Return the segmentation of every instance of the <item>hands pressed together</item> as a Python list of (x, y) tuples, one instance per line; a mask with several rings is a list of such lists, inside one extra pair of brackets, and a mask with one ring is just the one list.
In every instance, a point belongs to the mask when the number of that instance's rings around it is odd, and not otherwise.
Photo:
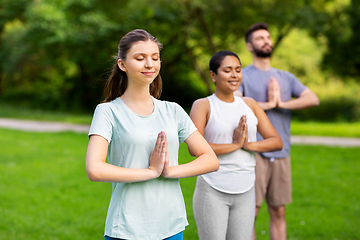
[(235, 130), (234, 129), (233, 138), (233, 143), (238, 145), (239, 148), (247, 149), (248, 145), (248, 132), (246, 120), (247, 121), (245, 114), (240, 119), (239, 123)]
[(170, 169), (169, 168), (168, 146), (167, 138), (165, 132), (161, 131), (158, 135), (154, 149), (151, 154), (150, 156), (149, 163), (149, 169), (154, 172), (155, 176), (158, 177), (161, 175), (165, 177), (167, 177), (169, 174)]
[(283, 102), (281, 99), (281, 96), (280, 89), (279, 85), (277, 81), (273, 76), (270, 80), (268, 87), (268, 102), (271, 104), (272, 108), (280, 107), (281, 109)]

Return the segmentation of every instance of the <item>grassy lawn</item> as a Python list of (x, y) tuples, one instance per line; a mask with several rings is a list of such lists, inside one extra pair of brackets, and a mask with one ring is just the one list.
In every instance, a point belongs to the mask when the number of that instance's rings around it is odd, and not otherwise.
[[(293, 191), (293, 203), (287, 207), (288, 240), (313, 239), (321, 240), (324, 239), (360, 239), (360, 220), (359, 216), (360, 212), (360, 192), (357, 190), (360, 183), (360, 163), (358, 160), (358, 154), (360, 154), (360, 148), (336, 148), (321, 146), (292, 146), (292, 169)], [(257, 223), (257, 232), (259, 240), (268, 239), (268, 218), (266, 205), (262, 206)]]
[(349, 137), (353, 137), (360, 138), (360, 122), (349, 123), (345, 122), (332, 123), (314, 122), (304, 122), (292, 121), (291, 126), (291, 135), (303, 135), (326, 136), (330, 136)]
[(20, 106), (16, 106), (11, 104), (7, 104), (3, 102), (0, 102), (0, 118), (12, 118), (28, 120), (51, 121), (64, 122), (80, 124), (91, 124), (92, 114), (82, 113), (72, 113), (66, 112), (52, 111), (37, 109), (32, 109)]
[[(46, 111), (38, 109), (36, 110), (12, 105), (0, 102), (0, 118), (13, 118), (29, 120), (52, 121), (73, 123), (82, 124), (90, 124), (92, 117), (92, 113), (80, 113), (58, 112)], [(306, 122), (292, 121), (291, 126), (291, 133), (294, 135), (303, 135), (326, 136), (353, 137), (360, 138), (360, 122), (350, 123), (342, 122), (334, 123), (312, 122)]]
[[(34, 133), (0, 129), (0, 235), (0, 239), (14, 240), (21, 239), (35, 240), (46, 239), (103, 239), (103, 231), (107, 208), (110, 199), (111, 189), (111, 183), (95, 183), (88, 180), (85, 171), (85, 156), (87, 144), (87, 135), (67, 132), (63, 133)], [(296, 146), (292, 148), (293, 189), (293, 203), (288, 206), (287, 211), (288, 234), (290, 239), (360, 239), (360, 222), (359, 213), (360, 192), (356, 189), (360, 182), (360, 163), (358, 159), (360, 148), (334, 148), (318, 146)], [(195, 178), (181, 179), (182, 187), (188, 211), (188, 218), (190, 225), (185, 229), (184, 240), (198, 240), (196, 228), (192, 213), (192, 195), (195, 184)], [(258, 239), (268, 239), (268, 220), (265, 204), (260, 213), (257, 224)], [(180, 151), (180, 161), (185, 162), (193, 159), (187, 152), (186, 146), (182, 144)]]

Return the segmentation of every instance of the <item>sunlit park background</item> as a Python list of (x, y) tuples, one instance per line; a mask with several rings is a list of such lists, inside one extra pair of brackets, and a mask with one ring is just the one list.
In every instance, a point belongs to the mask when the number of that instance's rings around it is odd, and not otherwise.
[[(360, 57), (360, 1), (354, 0), (174, 0), (124, 0), (118, 1), (94, 0), (0, 0), (0, 118), (15, 118), (56, 121), (89, 124), (94, 107), (102, 100), (102, 90), (106, 77), (112, 66), (120, 38), (129, 31), (138, 28), (146, 29), (163, 43), (161, 76), (163, 80), (163, 92), (161, 99), (177, 102), (188, 111), (195, 99), (209, 95), (215, 89), (208, 76), (208, 60), (215, 51), (227, 49), (238, 53), (244, 66), (251, 64), (251, 56), (245, 47), (244, 33), (251, 24), (263, 21), (269, 23), (274, 43), (273, 67), (290, 71), (319, 96), (321, 103), (319, 107), (293, 112), (292, 134), (352, 137), (360, 138)], [(87, 142), (87, 133), (39, 133), (0, 129), (0, 239), (102, 239), (105, 218), (111, 192), (111, 185), (104, 183), (92, 183), (86, 177), (84, 165)], [(359, 161), (360, 147), (338, 147), (294, 145), (292, 149), (293, 191), (293, 203), (287, 207), (288, 239), (360, 239), (360, 165)], [(196, 226), (192, 215), (191, 200), (196, 178), (181, 179), (190, 225), (185, 229), (184, 239), (197, 239)], [(260, 213), (257, 227), (258, 239), (268, 239), (268, 217), (264, 206)], [(180, 150), (180, 162), (191, 160), (183, 144)]]

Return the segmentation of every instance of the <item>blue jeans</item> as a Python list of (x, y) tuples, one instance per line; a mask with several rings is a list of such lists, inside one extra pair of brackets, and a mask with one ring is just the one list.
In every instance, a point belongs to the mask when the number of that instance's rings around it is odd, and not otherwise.
[[(179, 233), (164, 239), (162, 240), (183, 240), (183, 232), (181, 232)], [(121, 240), (123, 239), (108, 237), (110, 236), (105, 236), (105, 240)]]

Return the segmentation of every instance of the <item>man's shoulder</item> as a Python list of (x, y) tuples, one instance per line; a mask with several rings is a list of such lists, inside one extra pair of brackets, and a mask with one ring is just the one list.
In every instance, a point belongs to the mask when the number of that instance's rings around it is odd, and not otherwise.
[(250, 79), (252, 75), (253, 77), (253, 74), (257, 74), (257, 70), (256, 72), (257, 69), (251, 65), (249, 65), (245, 67), (242, 70), (243, 78), (242, 83), (246, 82), (249, 77)]
[(275, 72), (279, 75), (283, 77), (292, 77), (290, 78), (295, 77), (296, 79), (295, 75), (286, 70), (279, 69), (277, 68), (271, 67), (271, 70)]
[(255, 68), (251, 65), (249, 65), (243, 68), (242, 69), (243, 74), (244, 72), (248, 72), (254, 70)]

